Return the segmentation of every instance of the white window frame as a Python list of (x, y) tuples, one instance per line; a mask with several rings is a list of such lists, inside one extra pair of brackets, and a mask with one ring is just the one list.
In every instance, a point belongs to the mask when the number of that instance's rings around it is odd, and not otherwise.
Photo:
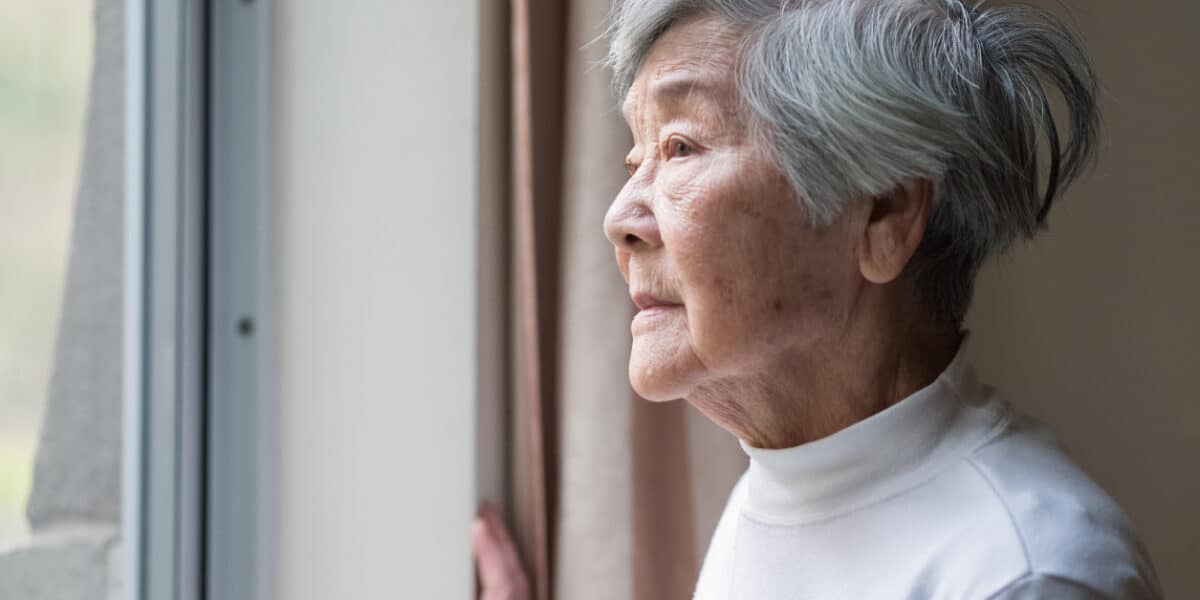
[(267, 291), (270, 287), (267, 147), (268, 115), (269, 3), (265, 0), (229, 2), (187, 2), (183, 0), (130, 0), (125, 7), (125, 157), (123, 405), (123, 596), (131, 600), (234, 600), (272, 597), (273, 570), (274, 410), (269, 376), (272, 330)]
[[(279, 563), (281, 506), (280, 405), (277, 390), (285, 376), (278, 365), (276, 225), (281, 209), (273, 203), (278, 166), (272, 148), (277, 74), (272, 54), (281, 46), (273, 35), (282, 11), (298, 9), (296, 3), (275, 8), (271, 0), (129, 0), (126, 5), (126, 42), (123, 537), (125, 541), (124, 597), (130, 600), (243, 600), (275, 598), (286, 574)], [(410, 525), (444, 533), (453, 552), (430, 561), (411, 538), (405, 554), (425, 561), (396, 561), (413, 590), (436, 588), (464, 600), (472, 594), (468, 528), (479, 498), (504, 502), (507, 290), (506, 280), (507, 90), (506, 17), (501, 5), (485, 0), (457, 0), (426, 10), (442, 29), (459, 27), (469, 46), (444, 67), (468, 97), (453, 96), (435, 117), (456, 127), (461, 140), (446, 157), (461, 159), (467, 184), (448, 197), (408, 199), (443, 202), (430, 226), (453, 236), (460, 249), (442, 266), (463, 284), (454, 293), (455, 317), (465, 323), (453, 352), (407, 368), (452, 371), (457, 382), (440, 421), (456, 425), (438, 474), (433, 493), (419, 501), (439, 515), (432, 522), (418, 511), (389, 526), (400, 537)], [(403, 478), (407, 468), (420, 473), (423, 445), (440, 438), (429, 430), (406, 442), (398, 455), (378, 458), (378, 470)], [(377, 67), (421, 69), (421, 42), (408, 41), (409, 56)], [(353, 581), (352, 563), (341, 561), (320, 576), (330, 583)], [(349, 49), (342, 61), (381, 61), (365, 46)], [(400, 112), (390, 127), (427, 116)], [(321, 340), (300, 337), (300, 342), (320, 348)], [(417, 336), (410, 342), (415, 353), (425, 342)], [(392, 574), (372, 570), (376, 582)], [(374, 8), (395, 17), (394, 8)]]

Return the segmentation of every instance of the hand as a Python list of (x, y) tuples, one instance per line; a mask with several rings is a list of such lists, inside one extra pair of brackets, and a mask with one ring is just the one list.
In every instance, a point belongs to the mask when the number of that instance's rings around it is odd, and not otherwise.
[(475, 522), (472, 531), (472, 543), (481, 585), (480, 600), (530, 600), (528, 579), (519, 559), (515, 545), (501, 518), (492, 506), (485, 504)]

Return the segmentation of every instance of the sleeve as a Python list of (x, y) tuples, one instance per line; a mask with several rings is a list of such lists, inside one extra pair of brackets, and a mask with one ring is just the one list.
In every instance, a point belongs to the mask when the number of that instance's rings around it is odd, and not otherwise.
[(1029, 574), (1014, 581), (990, 597), (989, 600), (1161, 600), (1161, 595), (1146, 586), (1130, 585), (1115, 595), (1098, 590), (1084, 583), (1070, 578), (1049, 574)]

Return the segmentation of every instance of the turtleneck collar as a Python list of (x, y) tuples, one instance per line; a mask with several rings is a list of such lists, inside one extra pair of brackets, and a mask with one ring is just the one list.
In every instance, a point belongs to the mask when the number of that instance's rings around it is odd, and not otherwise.
[(798, 524), (833, 517), (860, 508), (920, 483), (963, 456), (994, 435), (1007, 420), (1007, 409), (986, 387), (979, 384), (972, 369), (964, 360), (965, 339), (951, 363), (932, 383), (881, 412), (826, 437), (787, 449), (760, 449), (741, 441), (742, 448), (750, 458), (744, 510), (749, 517), (775, 524)]

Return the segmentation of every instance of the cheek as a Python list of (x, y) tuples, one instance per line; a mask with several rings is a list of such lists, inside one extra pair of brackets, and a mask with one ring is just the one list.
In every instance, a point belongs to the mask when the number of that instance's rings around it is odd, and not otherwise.
[(734, 367), (755, 359), (760, 347), (777, 347), (780, 339), (789, 335), (804, 313), (799, 309), (805, 303), (803, 289), (812, 284), (783, 274), (764, 247), (753, 244), (740, 243), (725, 253), (702, 254), (685, 275), (689, 281), (689, 325), (697, 353), (716, 370)]
[(713, 203), (710, 211), (696, 214), (688, 235), (675, 245), (673, 252), (686, 292), (690, 333), (696, 353), (713, 371), (726, 371), (764, 360), (788, 346), (812, 344), (836, 321), (842, 261), (831, 240), (818, 240), (789, 206), (773, 206), (758, 196), (759, 201)]

